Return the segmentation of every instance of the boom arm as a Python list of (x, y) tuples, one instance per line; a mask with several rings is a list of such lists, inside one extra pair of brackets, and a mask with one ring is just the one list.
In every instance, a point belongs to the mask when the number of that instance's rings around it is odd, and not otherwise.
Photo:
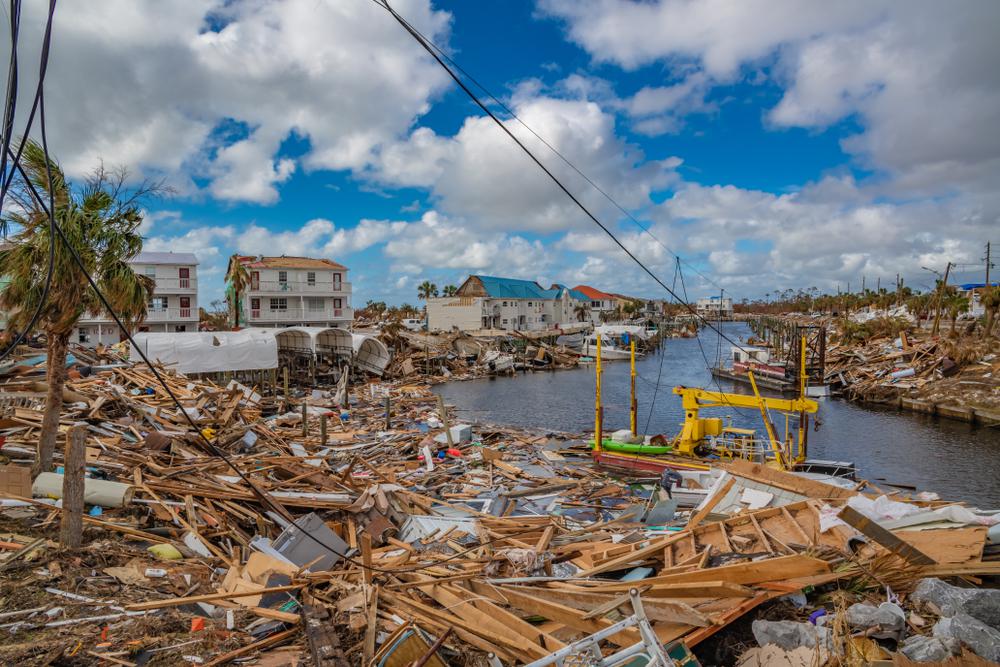
[[(778, 447), (773, 430), (767, 420), (767, 410), (771, 408), (788, 412), (813, 413), (818, 411), (818, 402), (802, 397), (787, 399), (708, 391), (704, 389), (679, 386), (674, 388), (674, 393), (682, 397), (682, 404), (685, 414), (684, 427), (675, 443), (679, 454), (694, 455), (697, 447), (701, 445), (706, 435), (718, 435), (721, 428), (720, 420), (705, 419), (699, 418), (699, 410), (705, 408), (732, 407), (755, 408), (761, 410), (772, 446)], [(785, 463), (779, 453), (779, 463), (784, 467)]]
[(758, 408), (762, 401), (766, 409), (775, 409), (790, 412), (800, 412), (817, 413), (819, 405), (816, 401), (804, 398), (786, 399), (767, 397), (758, 398), (752, 395), (734, 394), (710, 391), (698, 388), (692, 388), (679, 386), (674, 388), (674, 393), (682, 397), (682, 406), (686, 411), (693, 410), (697, 413), (700, 408), (734, 407)]

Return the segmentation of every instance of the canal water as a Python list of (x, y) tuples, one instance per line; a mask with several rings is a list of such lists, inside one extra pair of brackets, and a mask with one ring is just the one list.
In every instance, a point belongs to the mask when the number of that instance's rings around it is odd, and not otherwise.
[[(887, 409), (864, 407), (846, 401), (820, 398), (820, 429), (809, 433), (809, 457), (850, 461), (858, 467), (859, 476), (887, 489), (886, 484), (906, 485), (939, 493), (943, 498), (967, 501), (987, 509), (1000, 509), (1000, 428), (977, 427), (961, 422)], [(592, 364), (571, 370), (530, 373), (438, 385), (434, 390), (457, 408), (461, 420), (576, 433), (593, 431), (595, 373)], [(679, 397), (671, 391), (676, 384), (740, 393), (751, 393), (748, 386), (723, 380), (717, 382), (706, 369), (719, 353), (728, 357), (730, 346), (711, 329), (702, 329), (698, 338), (667, 340), (660, 350), (637, 360), (638, 432), (675, 434), (683, 420)], [(628, 427), (629, 364), (625, 362), (604, 363), (603, 386), (606, 431)], [(724, 408), (702, 412), (703, 416), (731, 417), (733, 425), (763, 430), (758, 410)], [(751, 333), (744, 323), (722, 323), (724, 334), (734, 340), (745, 340)], [(774, 413), (775, 427), (782, 433), (785, 419)]]

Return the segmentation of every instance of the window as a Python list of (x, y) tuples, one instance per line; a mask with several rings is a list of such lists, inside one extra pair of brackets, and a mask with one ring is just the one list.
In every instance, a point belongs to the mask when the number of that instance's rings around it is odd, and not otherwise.
[(310, 297), (306, 299), (306, 301), (308, 310), (312, 312), (322, 312), (325, 308), (324, 299), (320, 297)]
[(502, 305), (503, 307), (507, 307), (508, 306), (508, 302), (507, 301), (503, 301)]
[(343, 307), (342, 306), (342, 299), (340, 298), (334, 298), (333, 301), (333, 307), (338, 309)]
[(311, 286), (316, 286), (316, 272), (307, 272), (307, 284)]
[(333, 290), (340, 290), (342, 285), (341, 286), (342, 280), (342, 273), (332, 273), (333, 281)]
[(80, 327), (78, 334), (78, 343), (89, 343), (89, 334), (86, 328)]
[(167, 297), (163, 296), (158, 297), (152, 297), (148, 305), (148, 309), (153, 312), (163, 312), (167, 310)]
[(279, 284), (283, 286), (287, 286), (288, 280), (288, 275), (287, 271), (278, 271), (278, 280)]
[(270, 311), (287, 311), (287, 298), (270, 298)]
[(186, 325), (176, 325), (175, 327), (175, 331), (178, 332), (186, 332)]
[(508, 324), (508, 320), (506, 319), (502, 319), (502, 324), (503, 326), (507, 326)]
[(601, 302), (599, 301), (595, 301), (591, 302), (591, 307), (595, 309), (597, 309), (601, 308)]
[(156, 266), (144, 266), (144, 273), (147, 277), (156, 278)]
[(532, 302), (528, 301), (527, 304), (528, 307), (531, 307), (532, 306)]

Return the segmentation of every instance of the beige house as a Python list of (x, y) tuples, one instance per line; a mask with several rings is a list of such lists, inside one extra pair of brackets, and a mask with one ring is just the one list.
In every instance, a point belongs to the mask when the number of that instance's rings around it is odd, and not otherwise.
[(329, 259), (286, 256), (271, 257), (261, 256), (244, 256), (239, 259), (249, 274), (249, 286), (240, 296), (240, 322), (250, 326), (261, 327), (314, 326), (349, 328), (353, 321), (353, 311), (351, 307), (351, 285), (347, 280), (348, 268)]
[[(178, 332), (197, 331), (199, 319), (198, 300), (197, 257), (192, 253), (154, 252), (142, 252), (130, 263), (135, 271), (154, 280), (155, 286), (147, 307), (147, 318), (137, 331), (160, 332)], [(78, 322), (72, 340), (86, 346), (109, 345), (119, 342), (122, 338), (116, 322), (107, 317), (85, 313)]]
[(455, 296), (432, 298), (427, 301), (428, 329), (432, 331), (499, 329), (514, 331), (538, 331), (558, 328), (563, 325), (577, 322), (577, 308), (590, 302), (585, 295), (557, 284), (546, 290), (535, 281), (472, 275), (458, 289)]

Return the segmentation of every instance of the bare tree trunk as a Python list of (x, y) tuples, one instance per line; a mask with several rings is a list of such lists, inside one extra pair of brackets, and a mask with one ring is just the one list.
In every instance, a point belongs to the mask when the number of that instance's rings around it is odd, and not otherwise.
[(57, 335), (47, 332), (47, 360), (46, 364), (48, 385), (46, 401), (38, 445), (36, 461), (32, 470), (33, 476), (51, 469), (63, 399), (63, 389), (66, 377), (65, 363), (67, 355), (68, 335)]
[(82, 544), (82, 519), (84, 507), (85, 475), (85, 446), (86, 428), (82, 426), (75, 426), (67, 433), (64, 452), (64, 472), (62, 496), (63, 512), (61, 520), (60, 541), (62, 545), (72, 548), (79, 548)]

